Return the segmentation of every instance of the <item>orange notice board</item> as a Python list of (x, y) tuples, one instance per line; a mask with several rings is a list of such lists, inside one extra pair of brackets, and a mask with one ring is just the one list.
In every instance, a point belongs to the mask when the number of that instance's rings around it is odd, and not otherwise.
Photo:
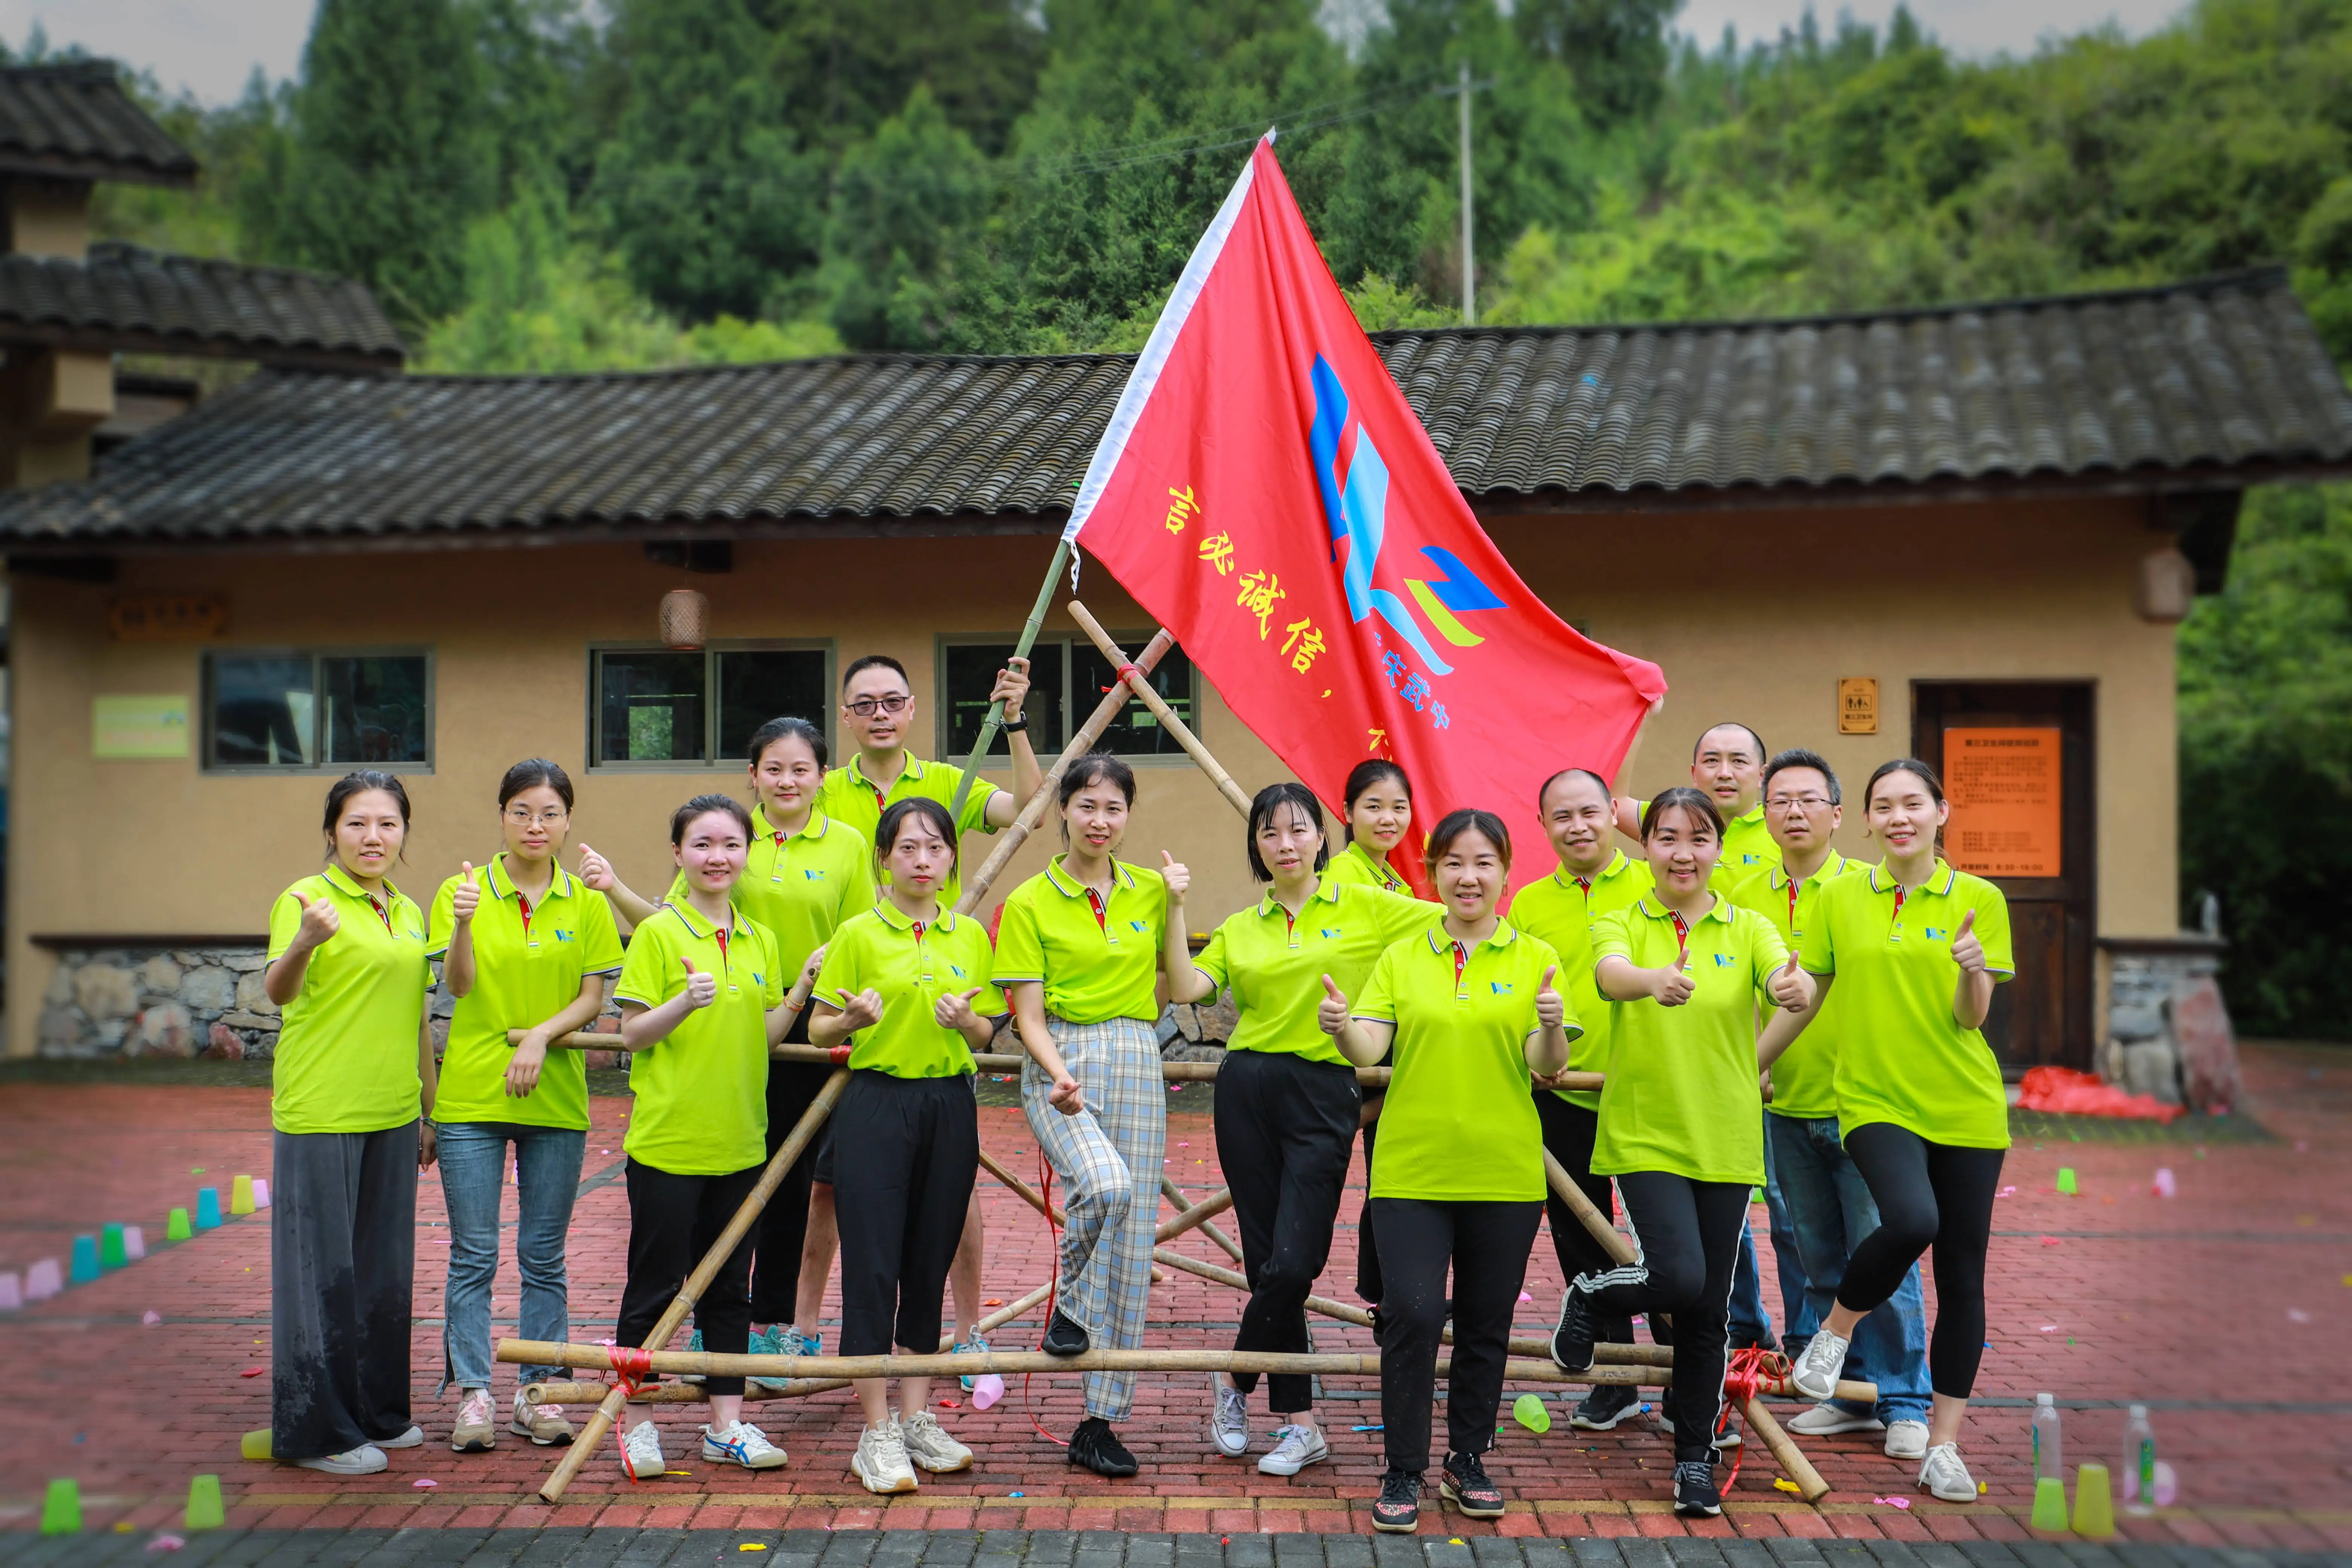
[(1946, 784), (1951, 812), (1946, 833), (1947, 860), (1955, 867), (1976, 875), (2002, 878), (2056, 877), (2062, 874), (2061, 731), (2055, 728), (1955, 728), (1944, 731)]

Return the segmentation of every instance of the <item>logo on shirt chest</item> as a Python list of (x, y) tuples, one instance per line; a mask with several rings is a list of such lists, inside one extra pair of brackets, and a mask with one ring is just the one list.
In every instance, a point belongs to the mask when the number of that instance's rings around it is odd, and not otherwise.
[(1489, 982), (1490, 994), (1497, 995), (1514, 994), (1516, 990), (1515, 983), (1502, 982)]
[(1146, 923), (1139, 921), (1131, 921), (1128, 922), (1132, 931), (1139, 933), (1146, 932), (1147, 928)]
[(824, 870), (821, 868), (803, 868), (804, 880), (823, 880), (825, 876)]
[(1922, 931), (1925, 939), (1930, 942), (1941, 942), (1948, 940), (1949, 933), (1945, 928), (1925, 927)]
[(1318, 935), (1323, 939), (1328, 941), (1338, 940), (1344, 934), (1341, 928), (1318, 928)]
[(1735, 962), (1733, 955), (1718, 953), (1713, 955), (1715, 965), (1719, 968), (1725, 968), (1732, 966)]

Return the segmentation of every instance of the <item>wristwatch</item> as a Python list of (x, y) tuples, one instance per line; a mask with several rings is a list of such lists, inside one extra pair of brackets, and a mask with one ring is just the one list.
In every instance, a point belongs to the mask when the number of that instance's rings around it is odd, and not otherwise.
[(1028, 727), (1028, 722), (1025, 717), (1002, 721), (1001, 728), (1007, 733), (1024, 733)]

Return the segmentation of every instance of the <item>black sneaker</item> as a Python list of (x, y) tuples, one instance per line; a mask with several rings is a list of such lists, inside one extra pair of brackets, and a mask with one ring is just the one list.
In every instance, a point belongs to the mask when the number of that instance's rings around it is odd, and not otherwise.
[(1420, 1474), (1391, 1468), (1384, 1474), (1380, 1496), (1373, 1507), (1373, 1526), (1380, 1532), (1412, 1533), (1418, 1529), (1418, 1499), (1423, 1486)]
[(1123, 1479), (1135, 1476), (1140, 1468), (1132, 1454), (1120, 1444), (1105, 1418), (1090, 1416), (1081, 1422), (1072, 1436), (1067, 1447), (1067, 1462), (1109, 1479)]
[(1571, 1416), (1571, 1426), (1579, 1429), (1595, 1431), (1610, 1430), (1640, 1412), (1641, 1390), (1631, 1384), (1603, 1384), (1593, 1388), (1575, 1407)]
[(1454, 1504), (1465, 1516), (1477, 1519), (1500, 1518), (1506, 1510), (1505, 1500), (1500, 1491), (1486, 1476), (1477, 1455), (1448, 1454), (1441, 1474), (1440, 1489), (1444, 1500)]
[(1712, 1460), (1679, 1461), (1675, 1469), (1675, 1512), (1686, 1517), (1717, 1517), (1722, 1513), (1722, 1498), (1714, 1481), (1714, 1466)]
[(1089, 1348), (1089, 1340), (1086, 1331), (1057, 1309), (1042, 1340), (1042, 1348), (1046, 1353), (1065, 1357), (1081, 1355)]
[(1559, 1368), (1575, 1373), (1591, 1368), (1598, 1325), (1583, 1295), (1571, 1285), (1565, 1292), (1558, 1323), (1550, 1342), (1551, 1358)]

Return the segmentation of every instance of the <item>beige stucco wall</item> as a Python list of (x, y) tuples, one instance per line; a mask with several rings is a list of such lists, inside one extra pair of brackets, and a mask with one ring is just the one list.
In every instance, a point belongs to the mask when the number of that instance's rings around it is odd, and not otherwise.
[[(740, 785), (740, 773), (601, 773), (585, 768), (588, 643), (652, 639), (658, 595), (684, 584), (710, 595), (714, 637), (832, 637), (841, 658), (883, 650), (908, 664), (924, 713), (932, 709), (935, 635), (1013, 632), (1025, 613), (1052, 546), (1043, 538), (738, 544), (733, 574), (688, 578), (625, 546), (382, 555), (203, 555), (125, 560), (120, 582), (101, 587), (24, 579), (13, 595), (14, 767), (9, 880), (7, 1050), (29, 1053), (52, 961), (30, 939), (44, 933), (226, 935), (261, 931), (272, 896), (318, 863), (323, 778), (207, 774), (188, 761), (93, 761), (92, 696), (200, 691), (198, 646), (110, 641), (106, 606), (123, 595), (215, 591), (229, 601), (225, 647), (427, 645), (435, 651), (436, 767), (409, 778), (415, 816), (405, 886), (418, 896), (499, 844), (493, 788), (507, 763), (533, 753), (561, 760), (580, 784), (574, 830), (642, 889), (667, 878), (667, 814), (690, 793)], [(1683, 516), (1507, 516), (1491, 521), (1495, 535), (1538, 594), (1597, 637), (1664, 665), (1674, 690), (1623, 784), (1645, 793), (1684, 777), (1690, 741), (1707, 721), (1737, 716), (1777, 745), (1810, 743), (1853, 778), (1908, 746), (1908, 682), (1916, 679), (2089, 679), (2098, 682), (2101, 931), (2169, 932), (2176, 921), (2172, 633), (2133, 616), (2130, 566), (2156, 543), (2138, 503), (2055, 503)], [(1181, 763), (1144, 769), (1130, 849), (1148, 858), (1167, 847), (1195, 868), (1194, 924), (1208, 923), (1250, 897), (1235, 816), (1195, 771)], [(1203, 737), (1246, 789), (1284, 775), (1271, 754), (1208, 692)], [(1880, 679), (1886, 731), (1874, 739), (1835, 736), (1834, 681), (1855, 674)], [(1107, 624), (1131, 628), (1143, 617), (1099, 571), (1088, 574), (1087, 600)], [(1041, 869), (1045, 846), (1033, 841), (1007, 877)], [(1530, 779), (1545, 770), (1539, 741), (1530, 748)]]

